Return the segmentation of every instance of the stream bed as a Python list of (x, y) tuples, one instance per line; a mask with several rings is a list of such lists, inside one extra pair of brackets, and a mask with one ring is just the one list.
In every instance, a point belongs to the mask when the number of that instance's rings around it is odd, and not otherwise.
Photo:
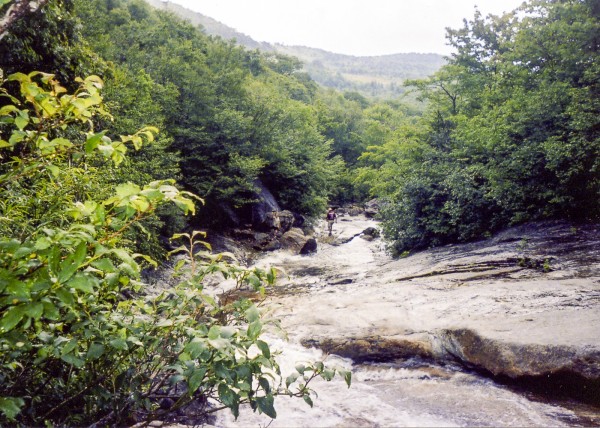
[[(349, 389), (340, 377), (328, 382), (319, 380), (311, 384), (316, 393), (312, 409), (299, 398), (276, 397), (275, 406), (278, 416), (275, 420), (252, 412), (249, 408), (242, 409), (237, 422), (229, 412), (219, 412), (215, 426), (238, 427), (385, 427), (410, 426), (600, 426), (600, 408), (594, 404), (583, 404), (579, 401), (550, 399), (513, 386), (496, 382), (494, 378), (457, 361), (405, 355), (401, 358), (344, 358), (334, 354), (325, 355), (318, 345), (328, 340), (370, 340), (409, 339), (417, 343), (424, 338), (435, 344), (438, 339), (432, 338), (440, 328), (468, 322), (482, 325), (501, 338), (514, 334), (507, 325), (485, 327), (491, 311), (502, 318), (508, 318), (539, 325), (533, 332), (541, 337), (532, 343), (542, 342), (545, 333), (543, 321), (549, 310), (539, 305), (550, 305), (543, 296), (534, 302), (523, 294), (531, 289), (530, 282), (518, 282), (523, 286), (515, 287), (515, 275), (521, 280), (528, 273), (522, 270), (495, 266), (511, 278), (493, 276), (500, 286), (512, 287), (510, 292), (488, 298), (491, 303), (480, 302), (483, 289), (465, 287), (466, 278), (449, 275), (432, 282), (428, 275), (416, 275), (428, 280), (413, 279), (400, 286), (392, 278), (410, 276), (425, 256), (404, 262), (402, 273), (385, 252), (381, 240), (366, 241), (359, 236), (361, 230), (378, 226), (374, 221), (360, 217), (342, 219), (334, 227), (334, 236), (318, 235), (319, 247), (317, 254), (309, 256), (294, 255), (282, 250), (266, 254), (255, 263), (262, 266), (276, 266), (283, 269), (278, 286), (263, 306), (265, 313), (280, 320), (289, 337), (286, 341), (275, 335), (264, 337), (280, 354), (278, 360), (285, 378), (297, 363), (326, 359), (326, 364), (353, 370), (352, 385)], [(541, 279), (566, 280), (574, 295), (597, 295), (598, 281), (578, 282), (564, 275)], [(598, 311), (597, 300), (585, 303), (593, 317)], [(523, 313), (518, 311), (511, 295), (523, 300)], [(407, 288), (418, 280), (419, 294)], [(479, 302), (471, 307), (459, 300)], [(559, 299), (566, 302), (571, 296), (566, 293)], [(582, 328), (582, 340), (589, 340)], [(427, 307), (436, 303), (435, 311)], [(372, 344), (362, 346), (372, 350)]]

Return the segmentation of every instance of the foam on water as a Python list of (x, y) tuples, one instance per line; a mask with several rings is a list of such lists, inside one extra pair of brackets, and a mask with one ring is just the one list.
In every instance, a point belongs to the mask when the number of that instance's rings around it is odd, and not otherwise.
[[(340, 377), (330, 382), (318, 380), (310, 384), (318, 396), (313, 397), (314, 405), (312, 409), (301, 399), (282, 396), (276, 398), (275, 405), (278, 417), (272, 422), (267, 416), (255, 413), (248, 407), (242, 408), (237, 422), (227, 410), (218, 415), (217, 426), (233, 427), (344, 427), (457, 426), (564, 426), (558, 416), (564, 417), (567, 410), (546, 404), (533, 402), (490, 381), (471, 374), (424, 363), (417, 367), (396, 367), (388, 365), (369, 365), (353, 366), (350, 361), (330, 355), (325, 364), (353, 370), (353, 384), (349, 389)], [(300, 344), (286, 342), (278, 338), (268, 337), (271, 347), (281, 352), (278, 359), (284, 377), (291, 373), (295, 364), (324, 359), (320, 350), (303, 348)]]
[[(301, 398), (276, 397), (275, 406), (278, 416), (271, 424), (270, 418), (255, 413), (248, 407), (242, 408), (237, 422), (228, 411), (220, 412), (216, 425), (230, 427), (344, 427), (455, 426), (564, 426), (563, 420), (577, 419), (571, 410), (529, 400), (525, 397), (476, 374), (462, 372), (458, 368), (438, 366), (418, 361), (401, 365), (353, 365), (350, 361), (329, 355), (326, 360), (327, 364), (337, 365), (353, 371), (352, 385), (349, 389), (340, 377), (328, 382), (317, 380), (311, 384), (317, 395), (312, 410)], [(278, 299), (267, 308), (287, 326), (290, 342), (286, 342), (274, 336), (266, 338), (272, 348), (280, 351), (278, 358), (284, 379), (298, 363), (321, 360), (325, 357), (320, 350), (303, 348), (299, 343), (300, 339), (319, 333), (339, 331), (358, 324), (371, 326), (374, 335), (381, 331), (398, 319), (424, 315), (418, 312), (400, 312), (399, 308), (384, 304), (387, 294), (395, 291), (386, 287), (368, 287), (381, 281), (374, 272), (373, 264), (386, 262), (377, 253), (382, 251), (377, 243), (355, 238), (340, 245), (319, 244), (319, 252), (311, 256), (293, 255), (284, 251), (271, 253), (258, 261), (258, 265), (283, 267), (287, 273), (281, 277), (282, 287), (295, 286), (303, 287), (301, 292), (310, 294), (309, 307), (299, 307), (293, 294)], [(339, 222), (334, 229), (334, 244), (345, 241), (376, 222), (354, 218), (351, 222)], [(355, 307), (369, 305), (363, 319), (351, 311), (344, 311), (344, 306)], [(364, 293), (369, 293), (370, 299), (365, 302)]]

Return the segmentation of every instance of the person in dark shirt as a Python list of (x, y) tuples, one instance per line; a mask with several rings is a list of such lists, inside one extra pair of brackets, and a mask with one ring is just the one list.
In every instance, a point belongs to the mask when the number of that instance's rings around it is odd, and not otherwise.
[(337, 222), (337, 216), (335, 211), (334, 208), (329, 208), (326, 218), (328, 225), (329, 236), (333, 235), (332, 234), (333, 224)]

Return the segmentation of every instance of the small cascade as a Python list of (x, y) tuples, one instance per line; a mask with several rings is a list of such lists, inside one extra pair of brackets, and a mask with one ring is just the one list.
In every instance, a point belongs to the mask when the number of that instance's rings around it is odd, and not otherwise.
[[(500, 301), (515, 293), (531, 306), (524, 322), (532, 324), (538, 315), (544, 321), (542, 304), (557, 304), (549, 299), (529, 303), (526, 293), (537, 293), (536, 288), (529, 283), (522, 287), (511, 284), (511, 292), (501, 289), (497, 296), (487, 282), (469, 280), (467, 288), (458, 275), (479, 275), (484, 267), (521, 278), (534, 268), (528, 266), (517, 269), (504, 263), (486, 259), (480, 247), (473, 250), (482, 261), (471, 270), (463, 268), (471, 262), (462, 262), (461, 268), (439, 269), (435, 263), (445, 259), (444, 255), (424, 253), (398, 265), (386, 255), (381, 240), (362, 239), (361, 231), (378, 225), (375, 221), (360, 217), (343, 218), (335, 224), (332, 238), (325, 233), (317, 234), (318, 252), (305, 257), (286, 251), (274, 251), (257, 260), (257, 266), (280, 266), (284, 272), (266, 305), (269, 315), (279, 319), (289, 336), (288, 342), (274, 336), (265, 339), (281, 353), (278, 358), (284, 378), (298, 362), (325, 360), (327, 364), (352, 369), (353, 379), (350, 389), (338, 377), (330, 382), (319, 380), (311, 385), (317, 394), (312, 409), (299, 398), (277, 397), (275, 405), (278, 416), (274, 421), (245, 407), (237, 421), (227, 412), (220, 412), (216, 425), (231, 427), (306, 427), (491, 426), (600, 426), (600, 410), (593, 405), (545, 399), (495, 378), (450, 356), (445, 358), (436, 335), (447, 331), (448, 325), (459, 325), (469, 317), (475, 317), (485, 330), (487, 320), (500, 309), (515, 310), (515, 304)], [(325, 353), (327, 343), (340, 343), (364, 356), (351, 359)], [(404, 348), (401, 353), (393, 348), (377, 363), (367, 356), (379, 345), (384, 352), (387, 342)], [(594, 286), (576, 282), (571, 294), (580, 296), (584, 288)], [(496, 250), (502, 260), (510, 260), (512, 256), (504, 247)], [(468, 306), (464, 302), (474, 301), (483, 297), (491, 301)], [(580, 298), (581, 304), (594, 305), (593, 301)], [(502, 326), (498, 326), (498, 340), (503, 339)], [(580, 338), (587, 340), (583, 329)], [(564, 290), (563, 301), (569, 298)]]

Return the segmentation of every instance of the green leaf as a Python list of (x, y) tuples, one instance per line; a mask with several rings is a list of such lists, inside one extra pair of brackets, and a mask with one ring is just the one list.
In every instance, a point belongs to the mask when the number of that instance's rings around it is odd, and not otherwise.
[(331, 369), (324, 369), (321, 375), (325, 380), (330, 381), (334, 378), (335, 374), (335, 371)]
[(7, 332), (13, 329), (22, 319), (24, 317), (26, 308), (25, 305), (19, 305), (11, 307), (6, 311), (4, 315), (0, 321), (0, 331)]
[(24, 246), (20, 246), (14, 253), (12, 258), (17, 259), (23, 258), (28, 256), (35, 251), (33, 250), (35, 249), (28, 247)]
[(225, 384), (221, 383), (218, 387), (218, 391), (219, 399), (225, 406), (230, 407), (236, 404), (239, 400), (239, 396)]
[(31, 304), (26, 306), (25, 313), (30, 317), (37, 320), (41, 318), (42, 315), (44, 310), (44, 304), (40, 302), (39, 302)]
[(189, 343), (185, 346), (184, 350), (190, 355), (192, 359), (196, 359), (197, 358), (204, 352), (208, 349), (205, 344), (204, 341), (198, 338), (195, 338)]
[[(0, 108), (0, 116), (8, 115), (9, 114), (14, 112), (18, 112), (20, 110), (15, 106), (10, 104)], [(8, 2), (13, 1), (11, 0), (0, 0), (0, 7), (1, 7)]]
[(246, 318), (250, 323), (256, 321), (260, 319), (260, 314), (258, 310), (255, 305), (251, 305), (246, 311), (245, 314)]
[(109, 342), (112, 347), (118, 350), (128, 350), (128, 346), (126, 340), (122, 338), (117, 338), (115, 339), (114, 339)]
[(62, 348), (61, 353), (63, 355), (65, 355), (71, 353), (77, 346), (77, 341), (76, 339), (72, 339)]
[(352, 375), (351, 371), (340, 371), (341, 374), (343, 374), (344, 379), (348, 387), (352, 386), (351, 385)]
[(256, 343), (257, 346), (261, 351), (264, 357), (269, 358), (271, 357), (270, 349), (268, 344), (266, 342), (259, 340), (257, 340)]
[(248, 337), (252, 339), (256, 339), (260, 334), (262, 330), (262, 324), (260, 320), (257, 320), (249, 324), (247, 332)]
[(70, 364), (78, 368), (80, 368), (84, 366), (85, 365), (85, 361), (79, 358), (72, 354), (61, 355), (61, 359), (69, 364)]
[(286, 379), (286, 386), (288, 389), (290, 385), (296, 381), (299, 376), (299, 374), (297, 373), (291, 373)]
[(76, 273), (66, 284), (67, 286), (84, 292), (85, 293), (92, 293), (95, 288), (99, 286), (99, 282), (97, 278), (96, 278), (91, 275), (83, 273)]
[(201, 385), (203, 380), (206, 373), (206, 369), (204, 368), (200, 368), (196, 370), (195, 369), (191, 377), (189, 378), (188, 383), (188, 394), (193, 394)]
[(15, 117), (15, 124), (19, 130), (23, 130), (27, 125), (29, 123), (29, 119), (30, 118), (19, 115), (20, 116)]
[(266, 378), (262, 377), (261, 376), (258, 380), (259, 384), (265, 392), (266, 394), (270, 394), (271, 390), (271, 387), (269, 382)]
[(246, 282), (249, 284), (256, 290), (262, 285), (262, 283), (260, 279), (257, 275), (253, 274), (252, 274), (247, 277)]
[(43, 301), (44, 309), (44, 316), (46, 319), (53, 320), (57, 320), (60, 318), (60, 314), (58, 309), (54, 303), (49, 301)]
[(60, 301), (68, 306), (72, 306), (74, 304), (74, 300), (73, 296), (69, 291), (64, 288), (57, 288), (55, 292)]
[(220, 329), (220, 337), (227, 339), (229, 339), (234, 336), (237, 331), (237, 329), (231, 326), (222, 326)]
[(87, 245), (84, 241), (77, 246), (77, 247), (74, 253), (70, 254), (60, 265), (60, 271), (58, 275), (58, 279), (60, 283), (63, 283), (70, 279), (85, 259), (87, 255)]
[(230, 346), (231, 342), (228, 340), (223, 338), (219, 338), (217, 339), (210, 339), (209, 338), (208, 343), (217, 350), (222, 351), (226, 350)]
[(25, 132), (21, 131), (14, 131), (9, 139), (9, 143), (12, 146), (22, 141), (26, 138), (27, 134)]
[(220, 335), (220, 326), (216, 325), (212, 325), (208, 333), (208, 338), (211, 339), (217, 339)]
[(113, 263), (110, 259), (106, 258), (100, 258), (102, 259), (98, 259), (91, 263), (93, 267), (102, 271), (105, 273), (113, 273), (117, 272), (117, 270)]
[(69, 140), (65, 138), (60, 138), (60, 137), (52, 140), (51, 142), (53, 146), (72, 147), (73, 145), (73, 143)]
[(122, 199), (130, 196), (135, 195), (140, 193), (141, 189), (140, 187), (130, 182), (128, 183), (120, 184), (120, 185), (116, 187), (116, 195)]
[(106, 132), (107, 131), (103, 131), (98, 133), (88, 135), (85, 145), (85, 150), (87, 154), (90, 154), (98, 145), (104, 136)]
[(308, 394), (304, 394), (303, 397), (304, 401), (312, 408), (313, 406), (313, 402), (309, 395)]
[(48, 248), (52, 245), (52, 242), (46, 237), (42, 237), (37, 240), (35, 245), (34, 248), (38, 251), (44, 250)]
[(277, 272), (276, 269), (272, 268), (268, 270), (266, 278), (269, 285), (274, 285), (276, 281), (277, 276)]
[(50, 172), (54, 178), (58, 178), (60, 173), (60, 169), (59, 167), (55, 165), (50, 164), (45, 167), (50, 171)]
[(158, 268), (158, 263), (154, 259), (147, 255), (141, 254), (135, 253), (137, 254), (133, 254), (133, 257), (137, 258), (138, 257), (142, 258), (155, 268)]
[(162, 327), (161, 328), (165, 327), (169, 327), (173, 325), (174, 325), (174, 321), (171, 319), (163, 319), (156, 323), (157, 328), (158, 327)]
[(104, 345), (97, 343), (92, 343), (89, 348), (87, 354), (87, 358), (93, 360), (98, 358), (103, 355), (105, 349)]
[(256, 400), (258, 407), (259, 413), (263, 413), (272, 418), (275, 419), (277, 416), (276, 412), (274, 408), (274, 398), (272, 395), (268, 395), (264, 397), (258, 397)]
[(143, 342), (137, 337), (132, 335), (130, 336), (128, 336), (127, 339), (128, 342), (137, 346), (144, 346)]
[(5, 415), (7, 419), (12, 420), (20, 413), (21, 409), (25, 403), (22, 398), (14, 397), (0, 397), (0, 411)]

